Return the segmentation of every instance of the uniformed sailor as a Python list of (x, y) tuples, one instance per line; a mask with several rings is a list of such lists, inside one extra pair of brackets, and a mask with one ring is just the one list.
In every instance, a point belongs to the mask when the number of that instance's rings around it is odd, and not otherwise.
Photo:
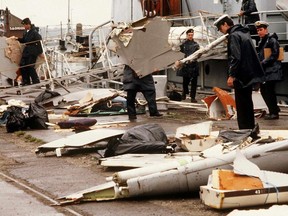
[[(267, 120), (279, 119), (279, 115), (280, 109), (278, 105), (277, 98), (275, 90), (276, 84), (283, 79), (282, 68), (281, 62), (279, 59), (279, 51), (280, 46), (278, 41), (278, 37), (276, 33), (270, 34), (268, 29), (269, 23), (265, 21), (256, 21), (255, 25), (257, 29), (257, 32), (261, 40), (257, 49), (258, 55), (265, 74), (265, 82), (261, 83), (260, 90), (261, 94), (269, 110), (269, 114), (263, 118)], [(269, 51), (270, 55), (265, 55), (265, 51)]]

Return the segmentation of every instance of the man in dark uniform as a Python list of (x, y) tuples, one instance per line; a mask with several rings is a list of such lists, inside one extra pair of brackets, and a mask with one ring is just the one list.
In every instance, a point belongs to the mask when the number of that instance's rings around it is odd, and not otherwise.
[[(182, 76), (183, 77), (183, 81), (182, 85), (183, 89), (182, 96), (182, 100), (186, 100), (186, 94), (189, 94), (189, 89), (188, 87), (191, 81), (191, 91), (190, 89), (191, 102), (196, 103), (198, 101), (194, 98), (196, 97), (197, 81), (199, 74), (199, 69), (198, 62), (196, 61), (192, 61), (194, 62), (185, 63), (181, 69), (177, 74), (178, 76)], [(180, 51), (184, 53), (185, 54), (184, 58), (192, 54), (196, 51), (199, 50), (200, 47), (198, 43), (194, 41), (193, 37), (194, 35), (194, 29), (190, 29), (186, 31), (186, 33), (187, 39), (180, 46)]]
[[(278, 41), (278, 37), (276, 33), (269, 34), (268, 28), (269, 24), (264, 21), (256, 21), (255, 24), (258, 34), (261, 39), (259, 45), (257, 49), (260, 61), (265, 73), (265, 82), (261, 84), (260, 88), (261, 94), (267, 106), (270, 114), (265, 116), (264, 119), (267, 120), (279, 119), (279, 115), (280, 109), (277, 104), (277, 98), (275, 90), (276, 83), (282, 80), (283, 78), (281, 61), (278, 60), (279, 54), (279, 48), (280, 46)], [(268, 49), (271, 50), (271, 55), (267, 56), (264, 55), (264, 49)]]
[(224, 34), (229, 34), (228, 39), (227, 49), (228, 55), (228, 63), (229, 67), (227, 85), (230, 87), (235, 89), (235, 98), (237, 114), (237, 120), (239, 129), (254, 129), (255, 127), (254, 111), (252, 98), (252, 94), (253, 86), (263, 82), (264, 74), (263, 70), (260, 64), (255, 47), (252, 41), (248, 28), (244, 27), (240, 24), (234, 25), (233, 21), (228, 15), (224, 15), (217, 19), (214, 23), (218, 30)]
[(150, 116), (162, 116), (162, 114), (158, 112), (156, 101), (156, 96), (154, 80), (152, 74), (147, 75), (142, 78), (138, 77), (134, 70), (127, 65), (125, 65), (123, 77), (123, 86), (125, 91), (127, 91), (127, 110), (130, 121), (131, 120), (137, 119), (137, 115), (135, 105), (135, 101), (137, 92), (141, 92), (144, 96), (148, 104), (148, 105)]
[(20, 62), (22, 79), (22, 85), (30, 85), (31, 83), (31, 79), (33, 84), (39, 83), (40, 81), (35, 69), (35, 64), (38, 56), (43, 53), (42, 47), (40, 42), (42, 39), (41, 35), (38, 32), (36, 28), (31, 22), (29, 18), (25, 18), (21, 23), (24, 25), (25, 31), (22, 38), (18, 38), (18, 39), (20, 43), (24, 43), (25, 45), (24, 49), (22, 53), (22, 57)]
[(258, 44), (258, 43), (260, 39), (257, 35), (257, 31), (254, 24), (255, 22), (260, 20), (259, 14), (251, 14), (254, 12), (258, 12), (258, 10), (256, 4), (254, 0), (243, 0), (242, 2), (241, 9), (238, 15), (241, 17), (244, 17), (244, 24), (248, 26), (253, 39), (257, 40), (256, 41), (257, 46)]

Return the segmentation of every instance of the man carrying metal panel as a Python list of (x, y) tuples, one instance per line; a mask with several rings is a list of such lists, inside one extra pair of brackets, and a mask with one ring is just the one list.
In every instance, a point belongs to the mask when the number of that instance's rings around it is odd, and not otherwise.
[(137, 119), (137, 115), (136, 111), (135, 102), (137, 92), (141, 92), (144, 96), (148, 104), (148, 105), (150, 116), (162, 116), (162, 115), (158, 110), (156, 100), (156, 93), (154, 81), (152, 74), (149, 74), (143, 77), (144, 78), (139, 78), (133, 69), (127, 65), (125, 65), (123, 77), (123, 87), (126, 92), (127, 90), (127, 109), (129, 120), (133, 120)]
[(35, 64), (38, 56), (43, 53), (42, 47), (41, 44), (42, 37), (41, 36), (38, 32), (36, 28), (31, 22), (29, 18), (25, 18), (21, 23), (24, 25), (25, 31), (23, 35), (23, 37), (18, 39), (20, 43), (25, 43), (25, 45), (24, 49), (22, 53), (22, 57), (20, 62), (22, 79), (22, 84), (25, 85), (30, 85), (32, 80), (32, 84), (40, 83), (40, 81), (35, 69)]

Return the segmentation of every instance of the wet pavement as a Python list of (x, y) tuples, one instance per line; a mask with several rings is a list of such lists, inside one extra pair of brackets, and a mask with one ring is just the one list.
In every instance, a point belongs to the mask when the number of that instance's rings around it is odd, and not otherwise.
[[(23, 136), (20, 136), (15, 133), (10, 134), (6, 133), (5, 127), (1, 127), (0, 130), (0, 171), (2, 175), (0, 175), (0, 215), (41, 215), (42, 212), (48, 212), (42, 215), (100, 215), (104, 216), (115, 215), (137, 215), (141, 216), (152, 215), (156, 216), (165, 215), (191, 215), (196, 216), (200, 215), (215, 216), (226, 215), (233, 210), (214, 210), (203, 205), (200, 201), (198, 192), (186, 194), (177, 194), (155, 197), (142, 197), (104, 202), (90, 202), (65, 206), (56, 206), (50, 205), (57, 203), (57, 198), (66, 195), (101, 184), (106, 182), (106, 178), (112, 175), (117, 170), (110, 168), (104, 168), (99, 165), (97, 159), (100, 155), (95, 151), (90, 152), (85, 151), (59, 157), (57, 157), (53, 154), (43, 155), (36, 155), (35, 150), (40, 144), (25, 140)], [(151, 123), (157, 123), (163, 128), (167, 135), (175, 134), (176, 128), (182, 126), (201, 122), (209, 120), (205, 112), (200, 112), (195, 109), (184, 109), (172, 109), (162, 112), (165, 116), (152, 118), (147, 115), (139, 115), (136, 121), (114, 125), (109, 128), (127, 129), (140, 124)], [(73, 134), (73, 131), (57, 132), (51, 128), (47, 130), (27, 130), (25, 133), (42, 140), (48, 142)], [(261, 129), (288, 129), (288, 116), (282, 115), (279, 120), (268, 121), (261, 118), (256, 120), (259, 124)], [(213, 121), (213, 130), (230, 129), (237, 129), (237, 125), (236, 120), (223, 120), (221, 121)], [(128, 121), (127, 115), (118, 115), (116, 116), (107, 116), (95, 117), (99, 123)], [(27, 186), (33, 190), (30, 190), (20, 184)], [(14, 207), (19, 205), (19, 209)], [(18, 212), (23, 209), (21, 214)], [(3, 198), (2, 194), (7, 197)], [(7, 175), (9, 178), (3, 177)]]
[[(45, 205), (32, 196), (27, 193), (23, 190), (16, 187), (11, 184), (10, 184), (5, 181), (11, 181), (11, 179), (6, 179), (8, 178), (2, 176), (1, 178), (0, 176), (0, 203), (1, 203), (0, 207), (0, 211), (1, 215), (10, 216), (20, 215), (39, 216), (60, 216), (65, 215), (58, 212), (52, 207)], [(1, 179), (3, 178), (4, 180)], [(11, 204), (14, 203), (13, 205)]]

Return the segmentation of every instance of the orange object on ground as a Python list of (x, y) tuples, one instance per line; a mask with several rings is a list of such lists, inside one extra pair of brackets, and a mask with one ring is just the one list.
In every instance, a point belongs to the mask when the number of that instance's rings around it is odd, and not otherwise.
[(242, 175), (235, 174), (232, 170), (214, 170), (212, 171), (213, 179), (212, 181), (213, 183), (212, 187), (216, 189), (223, 190), (237, 190), (252, 189), (256, 189), (263, 188), (263, 184), (261, 180), (259, 178)]
[(228, 94), (228, 92), (217, 87), (214, 87), (212, 90), (214, 91), (220, 100), (226, 113), (226, 118), (229, 119), (234, 115), (230, 113), (232, 112), (229, 112), (229, 108), (231, 108), (232, 107), (235, 111), (236, 109), (236, 105), (235, 101), (232, 96)]

